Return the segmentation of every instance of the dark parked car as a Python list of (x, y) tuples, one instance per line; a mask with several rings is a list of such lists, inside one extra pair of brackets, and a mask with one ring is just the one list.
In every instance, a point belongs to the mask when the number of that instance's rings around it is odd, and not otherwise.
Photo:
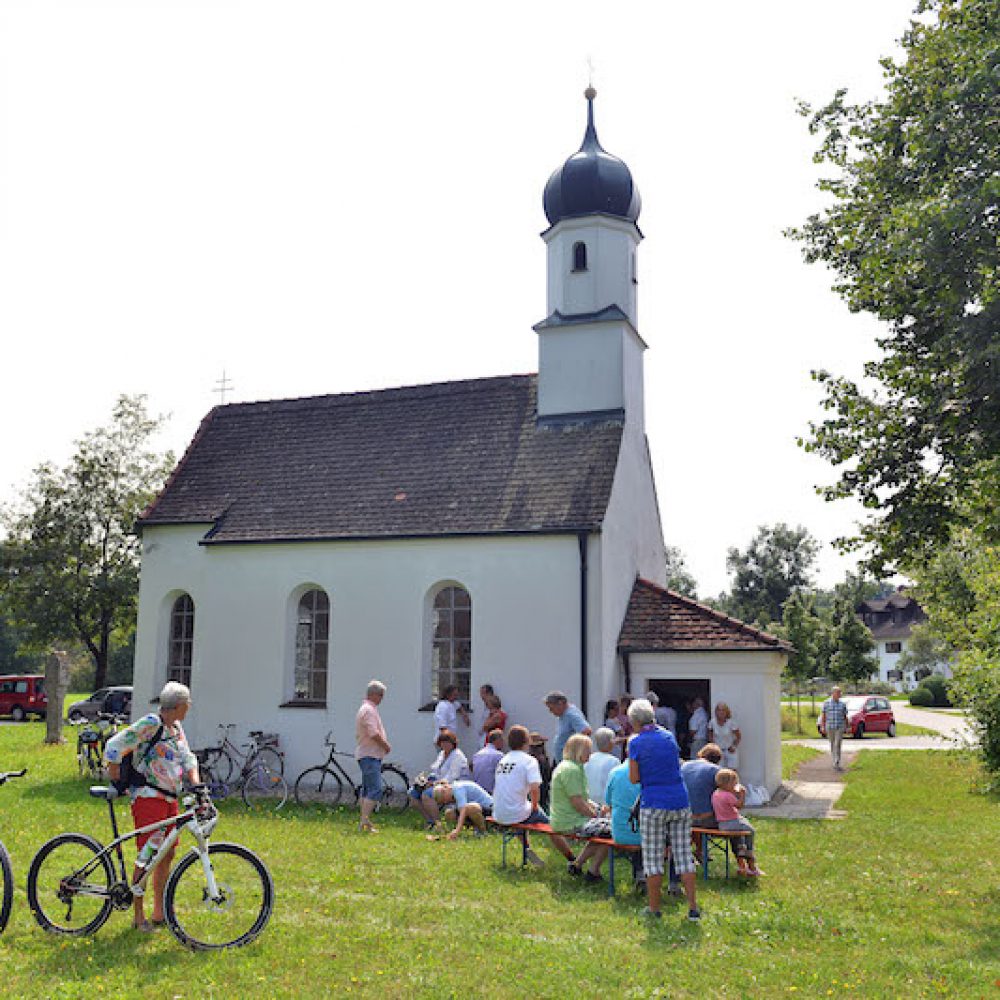
[(47, 709), (47, 697), (44, 690), (44, 675), (6, 675), (0, 677), (0, 715), (9, 715), (15, 721), (24, 721), (30, 714), (44, 719)]
[(128, 716), (130, 713), (133, 689), (131, 686), (112, 686), (102, 688), (92, 694), (88, 699), (73, 704), (68, 708), (67, 717), (72, 722), (77, 722), (82, 720), (95, 721), (100, 713)]
[[(844, 698), (848, 720), (848, 732), (855, 738), (863, 738), (866, 733), (884, 732), (890, 737), (896, 736), (896, 727), (893, 710), (887, 697), (874, 696), (851, 696)], [(820, 733), (825, 736), (825, 731), (820, 724), (821, 716), (817, 723)]]

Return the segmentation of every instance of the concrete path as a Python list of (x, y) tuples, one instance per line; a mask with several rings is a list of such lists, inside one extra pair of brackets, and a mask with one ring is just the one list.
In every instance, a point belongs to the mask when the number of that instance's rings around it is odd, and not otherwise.
[[(829, 753), (801, 764), (793, 779), (784, 782), (770, 803), (765, 806), (744, 808), (743, 812), (764, 818), (821, 820), (828, 819), (843, 819), (847, 813), (835, 807), (844, 789), (843, 772), (834, 771)], [(856, 755), (845, 750), (842, 754), (842, 764), (846, 772), (850, 769)]]

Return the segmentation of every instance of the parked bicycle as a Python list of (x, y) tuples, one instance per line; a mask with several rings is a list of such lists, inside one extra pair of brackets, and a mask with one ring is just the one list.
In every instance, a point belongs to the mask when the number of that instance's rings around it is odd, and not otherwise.
[[(0, 934), (4, 931), (10, 916), (12, 904), (14, 882), (9, 854), (0, 840)], [(23, 777), (26, 773), (26, 768), (16, 772), (0, 772), (0, 786), (10, 779)]]
[[(201, 777), (213, 798), (223, 799), (238, 788), (246, 805), (280, 809), (287, 801), (289, 790), (283, 774), (284, 758), (278, 746), (278, 736), (257, 731), (250, 731), (251, 742), (240, 749), (229, 738), (229, 730), (235, 728), (235, 724), (219, 725), (223, 738), (219, 746), (196, 752)], [(240, 765), (234, 761), (232, 754), (238, 755)]]
[(71, 723), (81, 727), (78, 733), (76, 753), (80, 775), (99, 779), (103, 778), (103, 758), (104, 748), (109, 739), (114, 736), (122, 725), (128, 722), (128, 718), (122, 715), (99, 713), (94, 722), (84, 720)]
[[(195, 950), (215, 950), (243, 946), (253, 941), (265, 928), (273, 910), (274, 892), (273, 880), (263, 861), (247, 848), (233, 843), (208, 843), (219, 817), (203, 784), (181, 798), (182, 813), (120, 836), (114, 808), (115, 787), (91, 786), (90, 795), (108, 801), (113, 841), (106, 847), (93, 837), (80, 833), (63, 833), (44, 844), (31, 863), (27, 883), (28, 904), (41, 927), (51, 933), (80, 937), (94, 933), (107, 921), (114, 909), (129, 910), (135, 897), (145, 893), (151, 872), (164, 860), (185, 829), (194, 837), (195, 845), (170, 872), (164, 891), (164, 912), (169, 929), (182, 944)], [(139, 835), (172, 827), (139, 880), (129, 882), (122, 844)]]
[[(327, 760), (322, 764), (307, 769), (300, 774), (295, 783), (294, 794), (296, 802), (301, 805), (316, 803), (333, 806), (342, 802), (355, 805), (360, 799), (361, 785), (352, 778), (337, 758), (348, 758), (354, 761), (354, 754), (336, 750), (332, 732), (326, 736), (325, 744), (329, 749)], [(383, 794), (380, 806), (399, 812), (406, 811), (410, 801), (408, 791), (410, 784), (408, 777), (398, 764), (383, 762), (381, 768)]]

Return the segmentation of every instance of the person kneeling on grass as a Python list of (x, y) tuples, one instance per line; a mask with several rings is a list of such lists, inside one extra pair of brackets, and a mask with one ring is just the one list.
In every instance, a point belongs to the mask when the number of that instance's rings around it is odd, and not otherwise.
[(745, 801), (745, 790), (739, 782), (738, 773), (730, 769), (721, 768), (716, 775), (717, 788), (712, 797), (712, 803), (719, 829), (723, 831), (742, 831), (748, 833), (746, 837), (735, 838), (734, 848), (737, 858), (739, 874), (747, 876), (759, 876), (764, 874), (757, 866), (754, 850), (754, 839), (755, 829), (739, 812)]
[(449, 839), (456, 839), (467, 821), (475, 828), (476, 834), (481, 836), (486, 832), (485, 817), (492, 814), (493, 798), (474, 781), (460, 780), (455, 782), (441, 781), (434, 786), (433, 797), (439, 808), (444, 808), (446, 820), (455, 821), (455, 829), (448, 834)]
[(453, 731), (445, 729), (440, 732), (435, 740), (438, 753), (427, 772), (420, 774), (407, 793), (415, 802), (425, 821), (428, 828), (436, 827), (439, 820), (439, 810), (433, 796), (434, 783), (442, 780), (449, 781), (463, 780), (470, 777), (468, 762), (464, 754), (458, 747), (458, 739)]
[[(587, 822), (600, 816), (601, 808), (589, 799), (586, 773), (584, 767), (590, 757), (592, 744), (589, 735), (575, 734), (566, 741), (563, 752), (563, 759), (553, 773), (551, 787), (551, 824), (555, 833), (552, 837), (553, 844), (568, 858), (568, 872), (575, 876), (583, 873), (586, 881), (597, 882), (601, 880), (600, 867), (607, 855), (607, 847), (588, 842), (581, 853), (574, 859), (565, 839), (558, 834), (569, 833), (586, 836)], [(583, 867), (589, 860), (591, 868), (584, 874)]]
[[(137, 829), (178, 815), (178, 799), (186, 778), (192, 785), (200, 783), (196, 756), (190, 749), (181, 723), (191, 706), (191, 692), (185, 685), (173, 681), (167, 683), (159, 695), (159, 712), (147, 714), (109, 739), (104, 751), (104, 758), (111, 780), (118, 781), (123, 758), (131, 754), (133, 768), (147, 783), (130, 789), (134, 824)], [(163, 900), (165, 887), (176, 847), (172, 849), (152, 873), (153, 910), (150, 921), (145, 918), (143, 895), (135, 895), (133, 927), (146, 932), (164, 924)], [(138, 853), (133, 880), (138, 881), (172, 828), (166, 827), (136, 837)]]

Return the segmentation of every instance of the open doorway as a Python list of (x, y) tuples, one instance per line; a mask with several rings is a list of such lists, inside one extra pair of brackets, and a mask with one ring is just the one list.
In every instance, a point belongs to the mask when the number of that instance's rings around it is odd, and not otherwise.
[(655, 692), (659, 698), (661, 705), (673, 708), (677, 714), (677, 734), (683, 759), (688, 759), (690, 742), (687, 723), (690, 715), (690, 702), (695, 698), (701, 698), (707, 710), (711, 706), (710, 683), (707, 679), (651, 679), (647, 685), (648, 690)]

